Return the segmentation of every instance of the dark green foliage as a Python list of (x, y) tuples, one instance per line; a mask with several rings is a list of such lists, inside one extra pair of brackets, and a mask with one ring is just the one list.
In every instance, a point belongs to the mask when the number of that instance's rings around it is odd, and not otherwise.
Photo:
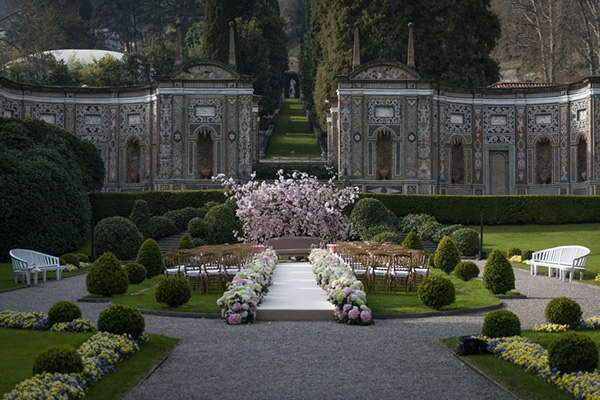
[(504, 255), (496, 248), (489, 256), (484, 268), (483, 279), (484, 286), (494, 294), (504, 294), (515, 288), (515, 281), (514, 272), (510, 263)]
[(435, 241), (441, 241), (442, 237), (448, 236), (452, 237), (452, 234), (458, 230), (462, 229), (465, 227), (463, 225), (459, 224), (455, 224), (449, 226), (441, 227), (437, 233), (437, 235), (432, 239)]
[(143, 315), (134, 307), (126, 305), (115, 304), (109, 306), (99, 314), (98, 325), (98, 330), (120, 335), (127, 334), (131, 335), (135, 339), (139, 338), (142, 334), (145, 328), (145, 321)]
[(559, 335), (552, 341), (548, 347), (548, 356), (549, 366), (551, 370), (555, 368), (559, 371), (565, 374), (579, 372), (592, 372), (597, 368), (598, 362), (598, 348), (592, 339), (585, 335), (574, 332), (566, 332)]
[(434, 216), (426, 214), (409, 214), (404, 216), (401, 221), (401, 227), (404, 232), (418, 232), (422, 225), (428, 223), (437, 222)]
[(464, 281), (468, 281), (473, 278), (477, 277), (479, 275), (480, 271), (476, 264), (470, 261), (464, 261), (466, 262), (461, 262), (456, 265), (454, 272), (455, 276)]
[(197, 238), (201, 239), (205, 241), (208, 240), (211, 233), (211, 229), (207, 222), (206, 222), (204, 218), (196, 217), (191, 220), (188, 224), (188, 230), (190, 234), (193, 238)]
[(237, 243), (238, 241), (235, 237), (233, 232), (236, 231), (241, 232), (241, 225), (235, 214), (235, 210), (230, 206), (224, 205), (218, 205), (210, 209), (205, 216), (205, 220), (209, 227), (210, 231), (209, 236), (210, 242), (215, 244), (232, 243)]
[(135, 200), (142, 199), (146, 201), (152, 215), (162, 215), (171, 209), (177, 210), (187, 207), (199, 208), (210, 202), (217, 204), (225, 202), (224, 190), (218, 189), (219, 190), (177, 191), (157, 191), (135, 192), (102, 192), (89, 194), (95, 222), (111, 216), (118, 216), (129, 217)]
[(507, 258), (510, 258), (516, 255), (522, 255), (522, 253), (521, 249), (517, 248), (512, 248), (507, 251)]
[(66, 374), (79, 373), (83, 372), (83, 363), (80, 355), (74, 347), (66, 345), (54, 345), (48, 347), (36, 355), (33, 366), (33, 375), (39, 374), (46, 372), (54, 374), (61, 373)]
[(390, 225), (374, 225), (376, 226), (371, 226), (364, 231), (364, 232), (360, 238), (362, 241), (370, 241), (374, 240), (374, 237), (384, 232), (395, 232), (395, 227), (394, 227)]
[(457, 246), (459, 250), (463, 256), (470, 256), (474, 255), (478, 252), (480, 244), (480, 237), (478, 233), (472, 229), (468, 228), (463, 228), (457, 230), (450, 236)]
[(366, 198), (358, 201), (355, 205), (350, 215), (350, 221), (354, 229), (359, 235), (361, 239), (369, 227), (380, 225), (397, 226), (397, 217), (386, 208), (383, 203), (376, 199)]
[(412, 249), (420, 250), (424, 250), (424, 247), (422, 243), (417, 234), (413, 231), (410, 231), (402, 243), (402, 246)]
[(55, 323), (64, 322), (70, 322), (78, 318), (82, 317), (81, 309), (74, 303), (69, 301), (59, 301), (50, 308), (48, 312), (48, 326), (52, 327)]
[(154, 216), (150, 218), (149, 225), (148, 233), (150, 238), (157, 239), (163, 238), (177, 233), (177, 228), (172, 220), (164, 216)]
[(142, 235), (134, 223), (126, 218), (118, 216), (102, 219), (95, 227), (95, 250), (97, 254), (101, 254), (105, 252), (111, 252), (119, 259), (123, 260), (135, 257), (139, 248), (143, 241)]
[(177, 250), (187, 249), (191, 249), (195, 248), (194, 244), (192, 240), (189, 235), (185, 234), (180, 241), (176, 249)]
[(129, 216), (129, 220), (134, 223), (145, 238), (150, 237), (150, 228), (151, 230), (150, 221), (150, 213), (147, 202), (144, 200), (136, 200)]
[(127, 275), (118, 259), (111, 253), (105, 253), (95, 261), (86, 277), (86, 287), (89, 293), (107, 297), (112, 295), (125, 293), (129, 283)]
[(402, 244), (402, 240), (400, 236), (397, 232), (393, 231), (384, 231), (374, 236), (372, 240), (376, 242), (382, 243), (387, 242), (395, 242), (393, 243)]
[(15, 248), (26, 248), (54, 255), (60, 255), (80, 246), (90, 225), (91, 211), (88, 192), (100, 189), (103, 185), (104, 173), (104, 166), (94, 145), (59, 127), (34, 119), (8, 118), (0, 118), (0, 205), (0, 231), (2, 235), (0, 242), (0, 261), (8, 261), (9, 251)]
[(70, 264), (75, 266), (78, 267), (80, 261), (78, 255), (73, 253), (65, 253), (60, 257), (59, 261), (61, 265), (65, 265)]
[(187, 230), (187, 226), (190, 220), (196, 217), (204, 218), (206, 211), (202, 208), (187, 207), (182, 209), (176, 210), (170, 210), (165, 213), (164, 216), (172, 220), (176, 227), (178, 232), (181, 232)]
[(417, 232), (421, 240), (428, 241), (433, 241), (440, 240), (439, 235), (440, 230), (441, 232), (442, 226), (439, 222), (435, 221), (429, 221), (420, 226)]
[(489, 313), (485, 316), (481, 334), (491, 338), (516, 336), (521, 334), (521, 325), (518, 316), (512, 312), (507, 310), (497, 310)]
[(157, 302), (161, 303), (165, 303), (170, 307), (176, 307), (187, 303), (191, 297), (191, 286), (189, 282), (186, 278), (168, 278), (161, 281), (156, 289), (155, 296)]
[(445, 237), (439, 244), (436, 252), (434, 258), (434, 263), (435, 267), (449, 274), (454, 270), (457, 264), (461, 262), (461, 256), (459, 251), (456, 245), (453, 240), (449, 237)]
[(137, 257), (136, 262), (143, 265), (147, 271), (147, 278), (151, 278), (162, 273), (163, 269), (163, 264), (162, 253), (160, 248), (157, 243), (154, 239), (148, 238), (142, 245), (139, 250)]
[(89, 262), (89, 258), (86, 254), (82, 253), (77, 253), (77, 257), (78, 257), (80, 263), (85, 263)]
[(446, 306), (455, 302), (455, 288), (453, 283), (448, 279), (442, 276), (436, 275), (434, 276), (427, 276), (419, 286), (418, 293), (419, 298), (423, 304), (436, 310), (439, 310)]
[(527, 250), (523, 252), (522, 256), (522, 260), (530, 260), (532, 259), (532, 255), (534, 251), (535, 250)]
[(129, 284), (139, 284), (143, 282), (146, 278), (147, 274), (147, 270), (142, 264), (136, 263), (127, 263), (124, 268), (129, 280)]
[(202, 246), (206, 244), (203, 239), (197, 238), (193, 238), (192, 241), (194, 245), (194, 247), (198, 247)]
[(567, 297), (561, 296), (553, 299), (548, 303), (545, 309), (545, 316), (548, 322), (559, 324), (568, 325), (570, 329), (574, 329), (578, 327), (581, 321), (582, 311), (580, 307), (576, 301)]

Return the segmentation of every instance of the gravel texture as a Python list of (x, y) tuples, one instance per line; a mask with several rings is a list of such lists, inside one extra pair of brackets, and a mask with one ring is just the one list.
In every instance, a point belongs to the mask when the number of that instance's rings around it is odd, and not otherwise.
[[(221, 320), (146, 316), (146, 332), (181, 338), (181, 342), (147, 380), (129, 393), (126, 399), (272, 399), (351, 399), (356, 398), (491, 399), (515, 399), (512, 395), (494, 385), (469, 368), (444, 348), (438, 339), (479, 333), (485, 312), (467, 315), (408, 319), (377, 320), (374, 325), (366, 327), (341, 325), (334, 322), (260, 322), (244, 326), (229, 326)], [(519, 316), (523, 330), (545, 321), (544, 308), (552, 297), (567, 296), (576, 300), (584, 311), (584, 316), (600, 316), (599, 287), (574, 282), (570, 284), (545, 276), (531, 276), (528, 271), (515, 269), (517, 292), (527, 295), (526, 299), (504, 300), (507, 308)], [(52, 280), (29, 288), (0, 293), (0, 309), (46, 312), (58, 300), (75, 301), (85, 295), (85, 276), (76, 276), (56, 281)], [(106, 307), (105, 303), (78, 303), (83, 312), (83, 317), (96, 322), (100, 311)]]

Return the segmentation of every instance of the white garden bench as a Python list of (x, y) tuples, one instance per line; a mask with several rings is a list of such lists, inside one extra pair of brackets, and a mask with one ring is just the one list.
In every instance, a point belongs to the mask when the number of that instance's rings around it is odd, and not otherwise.
[(41, 272), (43, 275), (43, 282), (46, 282), (46, 272), (51, 271), (55, 271), (57, 280), (61, 280), (61, 270), (67, 267), (60, 265), (59, 258), (32, 250), (20, 249), (12, 249), (9, 253), (11, 257), (13, 268), (14, 279), (17, 284), (17, 277), (24, 277), (28, 285), (30, 285), (30, 277), (33, 276), (34, 281), (34, 285), (37, 284), (37, 275)]
[(548, 276), (552, 276), (553, 269), (557, 269), (557, 276), (564, 281), (566, 273), (569, 273), (569, 282), (572, 282), (573, 275), (576, 271), (580, 273), (580, 280), (582, 280), (588, 257), (591, 250), (583, 246), (573, 245), (550, 248), (538, 251), (532, 254), (532, 259), (525, 262), (531, 266), (531, 275), (537, 275), (537, 268), (540, 266), (548, 268)]

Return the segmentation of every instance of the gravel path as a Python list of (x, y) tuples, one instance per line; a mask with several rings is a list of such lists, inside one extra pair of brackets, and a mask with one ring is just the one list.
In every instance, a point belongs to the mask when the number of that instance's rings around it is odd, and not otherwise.
[[(515, 399), (512, 395), (498, 388), (467, 367), (443, 347), (438, 339), (479, 333), (485, 312), (460, 316), (407, 319), (379, 320), (371, 327), (344, 326), (333, 322), (258, 322), (252, 325), (232, 327), (219, 320), (146, 316), (146, 332), (182, 338), (181, 343), (150, 377), (128, 395), (128, 400), (169, 399), (264, 399), (268, 398), (305, 399), (372, 398)], [(600, 316), (600, 288), (576, 282), (571, 284), (543, 276), (532, 277), (528, 271), (515, 269), (517, 291), (526, 295), (527, 299), (505, 300), (507, 307), (518, 315), (524, 329), (532, 328), (535, 324), (544, 322), (544, 308), (550, 299), (557, 296), (568, 296), (578, 301), (584, 311), (584, 316)], [(47, 312), (51, 305), (60, 300), (76, 300), (86, 294), (84, 276), (76, 276), (24, 289), (0, 293), (0, 309)], [(106, 304), (79, 303), (84, 317), (94, 322)]]

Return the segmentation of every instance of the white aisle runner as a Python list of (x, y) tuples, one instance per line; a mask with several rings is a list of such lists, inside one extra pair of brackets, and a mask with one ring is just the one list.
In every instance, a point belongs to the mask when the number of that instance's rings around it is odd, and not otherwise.
[(334, 306), (327, 301), (326, 292), (318, 286), (310, 262), (285, 262), (278, 264), (274, 272), (273, 280), (270, 289), (263, 302), (257, 309), (257, 320), (263, 321), (286, 320), (333, 320)]

